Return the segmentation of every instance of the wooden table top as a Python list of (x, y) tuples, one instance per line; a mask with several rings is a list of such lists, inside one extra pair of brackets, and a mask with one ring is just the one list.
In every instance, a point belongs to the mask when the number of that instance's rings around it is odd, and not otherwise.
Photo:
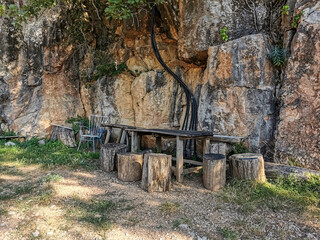
[(119, 124), (112, 124), (106, 123), (108, 124), (101, 124), (102, 127), (112, 127), (116, 128), (129, 129), (134, 129), (137, 127), (127, 125)]
[(181, 130), (161, 129), (153, 129), (138, 128), (134, 129), (128, 129), (128, 131), (149, 134), (149, 135), (153, 134), (157, 134), (167, 136), (176, 136), (189, 138), (210, 137), (211, 140), (215, 142), (232, 143), (240, 143), (243, 138), (243, 137), (234, 136), (230, 136), (213, 134), (213, 132), (209, 131), (191, 131)]
[(162, 129), (151, 129), (138, 128), (134, 129), (129, 129), (129, 131), (134, 132), (149, 134), (156, 134), (170, 136), (189, 137), (206, 137), (213, 136), (213, 132), (207, 131), (192, 131), (180, 130)]

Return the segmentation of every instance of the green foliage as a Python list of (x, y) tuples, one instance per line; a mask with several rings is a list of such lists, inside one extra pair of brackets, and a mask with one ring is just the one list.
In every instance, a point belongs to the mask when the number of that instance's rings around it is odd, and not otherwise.
[(272, 48), (268, 55), (272, 62), (274, 66), (279, 67), (280, 67), (286, 62), (287, 56), (287, 50), (277, 45)]
[(304, 11), (299, 12), (298, 15), (297, 13), (293, 19), (293, 21), (291, 25), (292, 27), (296, 29), (298, 27), (298, 23), (299, 24), (304, 13)]
[(109, 229), (112, 225), (111, 221), (110, 220), (110, 213), (116, 208), (116, 204), (114, 202), (105, 200), (97, 201), (92, 200), (90, 203), (86, 202), (79, 199), (74, 199), (73, 206), (69, 208), (67, 212), (67, 216), (73, 219), (86, 223), (88, 223), (94, 226), (99, 228), (103, 228), (105, 230)]
[(221, 228), (220, 227), (219, 232), (224, 238), (225, 239), (230, 240), (234, 240), (238, 239), (237, 236), (236, 232), (235, 232), (232, 230), (226, 227), (227, 228)]
[(220, 35), (223, 40), (223, 41), (227, 42), (229, 40), (229, 36), (227, 34), (228, 31), (226, 27), (222, 28), (220, 31)]
[(235, 147), (233, 153), (234, 151), (234, 154), (249, 153), (249, 151), (248, 147), (247, 147), (242, 143), (235, 143), (234, 146)]
[(3, 136), (16, 136), (16, 133), (13, 131), (9, 131), (7, 132), (0, 132), (0, 135)]
[(102, 65), (98, 65), (96, 68), (96, 70), (93, 76), (93, 79), (96, 80), (101, 78), (105, 76), (109, 76), (110, 77), (118, 75), (127, 70), (128, 68), (126, 64), (127, 63), (122, 63), (119, 65), (116, 64), (112, 62), (113, 63), (109, 63)]
[(42, 10), (45, 9), (51, 8), (51, 7), (55, 6), (55, 0), (29, 0), (26, 4), (19, 8), (17, 5), (13, 4), (8, 5), (2, 4), (0, 6), (0, 16), (6, 16), (15, 20), (13, 22), (16, 27), (20, 28), (22, 23), (26, 23), (28, 19), (35, 18), (37, 18)]
[(107, 0), (106, 5), (107, 6), (104, 11), (106, 15), (107, 19), (111, 18), (120, 20), (129, 18), (130, 17), (140, 8), (150, 8), (155, 4), (163, 3), (165, 1), (161, 0), (150, 1), (146, 0)]
[(94, 162), (95, 159), (99, 158), (99, 153), (94, 153), (78, 151), (76, 149), (70, 148), (59, 141), (50, 141), (43, 145), (38, 144), (39, 139), (33, 138), (32, 139), (24, 142), (20, 142), (16, 141), (16, 146), (10, 147), (5, 147), (5, 141), (0, 141), (0, 166), (6, 162), (11, 162), (23, 164), (39, 164), (44, 167), (49, 168), (56, 166), (65, 166), (69, 167), (73, 169), (83, 168), (89, 170), (96, 169), (96, 166)]
[(285, 5), (283, 6), (281, 11), (282, 15), (289, 15), (289, 9), (290, 9), (289, 5)]
[(299, 211), (304, 210), (309, 206), (315, 207), (320, 212), (320, 176), (313, 175), (309, 175), (307, 179), (300, 180), (294, 177), (284, 178), (283, 177), (264, 183), (259, 183), (247, 181), (233, 181), (229, 183), (225, 189), (220, 195), (223, 201), (234, 203), (239, 205), (239, 211), (253, 211), (257, 208), (263, 208), (267, 207), (272, 210), (289, 209), (292, 211)]
[(58, 174), (50, 174), (46, 176), (47, 177), (42, 178), (39, 180), (40, 184), (47, 183), (49, 183), (53, 181), (56, 182), (61, 180), (62, 178), (62, 176)]
[(72, 124), (72, 128), (75, 134), (77, 134), (78, 133), (80, 129), (80, 125), (79, 123), (81, 122), (83, 126), (88, 128), (89, 126), (89, 119), (87, 117), (83, 117), (78, 115), (77, 117), (72, 117), (67, 119), (66, 122), (67, 123), (68, 123)]

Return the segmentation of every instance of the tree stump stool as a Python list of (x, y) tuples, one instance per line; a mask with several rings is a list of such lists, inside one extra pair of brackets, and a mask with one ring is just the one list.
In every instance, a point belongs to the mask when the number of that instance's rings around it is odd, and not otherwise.
[(203, 158), (203, 179), (204, 187), (212, 191), (217, 191), (224, 187), (226, 182), (226, 156), (221, 154), (205, 154)]
[(130, 153), (125, 153), (123, 154), (118, 154), (118, 179), (119, 179), (126, 182), (137, 181), (141, 180), (142, 176), (143, 155), (144, 154)]
[(259, 182), (264, 182), (266, 181), (263, 156), (261, 154), (249, 153), (245, 153), (243, 154), (235, 154), (230, 157), (230, 169), (231, 177), (242, 180), (251, 180)]
[(155, 192), (153, 191), (160, 192), (169, 191), (171, 188), (171, 170), (172, 156), (164, 154), (149, 153), (144, 155), (144, 159), (142, 177), (141, 188), (149, 192)]
[(70, 147), (76, 147), (75, 136), (73, 129), (71, 128), (55, 124), (50, 124), (53, 126), (54, 126), (52, 134), (50, 139), (53, 139), (62, 141), (62, 143)]
[(112, 171), (117, 170), (117, 154), (124, 153), (128, 152), (127, 151), (127, 147), (125, 144), (113, 143), (107, 143), (109, 144), (104, 144), (101, 146), (100, 153), (100, 166), (101, 170), (109, 172)]

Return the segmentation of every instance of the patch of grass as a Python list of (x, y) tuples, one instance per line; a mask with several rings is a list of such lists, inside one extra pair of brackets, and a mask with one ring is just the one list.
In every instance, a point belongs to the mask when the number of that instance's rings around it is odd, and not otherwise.
[(180, 205), (181, 204), (176, 203), (172, 203), (167, 201), (163, 203), (160, 206), (160, 210), (166, 213), (171, 213), (175, 212), (179, 209)]
[(22, 176), (25, 175), (14, 166), (4, 166), (0, 165), (0, 173), (5, 175), (18, 176)]
[(24, 164), (40, 164), (42, 167), (49, 168), (57, 166), (67, 166), (72, 169), (76, 169), (80, 168), (88, 170), (98, 169), (93, 160), (99, 158), (99, 153), (93, 153), (81, 151), (77, 151), (76, 149), (70, 148), (59, 141), (50, 141), (43, 145), (38, 145), (38, 139), (33, 138), (31, 140), (23, 142), (15, 142), (16, 146), (11, 147), (7, 147), (4, 145), (5, 141), (0, 141), (0, 167), (6, 162), (18, 162)]
[(31, 193), (31, 191), (32, 191), (34, 187), (31, 185), (26, 185), (22, 186), (18, 186), (15, 190), (15, 195), (21, 195)]
[(62, 176), (58, 174), (53, 174), (51, 173), (49, 174), (43, 178), (42, 178), (39, 180), (40, 184), (47, 183), (60, 181), (62, 178)]
[(8, 211), (5, 209), (4, 208), (0, 208), (0, 217), (3, 216), (7, 215)]
[(114, 202), (110, 201), (103, 200), (99, 201), (92, 201), (88, 203), (79, 199), (75, 198), (72, 205), (68, 210), (67, 212), (67, 216), (74, 220), (87, 223), (92, 225), (98, 228), (106, 230), (110, 229), (112, 227), (112, 223), (110, 219), (110, 215), (111, 211), (115, 210), (116, 205)]
[(292, 177), (286, 178), (281, 178), (265, 183), (258, 183), (247, 181), (231, 181), (227, 186), (224, 191), (220, 193), (220, 197), (227, 202), (239, 205), (239, 212), (250, 212), (257, 208), (263, 208), (267, 207), (272, 210), (276, 211), (282, 209), (288, 209), (296, 211), (300, 211), (305, 209), (308, 207), (313, 207), (319, 210), (320, 206), (320, 176), (310, 175), (307, 179), (301, 180)]
[(175, 220), (174, 220), (172, 224), (173, 224), (173, 228), (178, 228), (181, 223), (182, 222), (178, 219), (177, 219)]
[(224, 239), (231, 240), (235, 240), (237, 239), (237, 235), (236, 232), (235, 232), (229, 228), (222, 228), (218, 230), (220, 231), (219, 232), (223, 237)]

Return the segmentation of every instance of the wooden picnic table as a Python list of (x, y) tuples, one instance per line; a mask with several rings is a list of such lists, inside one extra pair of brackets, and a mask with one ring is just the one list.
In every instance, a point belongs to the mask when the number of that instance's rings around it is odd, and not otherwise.
[(128, 134), (128, 129), (136, 129), (134, 128), (136, 127), (127, 125), (119, 124), (112, 124), (106, 123), (108, 124), (102, 124), (102, 127), (106, 127), (108, 130), (107, 135), (105, 139), (105, 144), (109, 142), (111, 136), (111, 132), (112, 128), (117, 128), (121, 129), (120, 132), (120, 133), (117, 139), (117, 143), (124, 143), (127, 138), (127, 145), (129, 145)]
[[(176, 138), (176, 158), (172, 159), (177, 161), (176, 167), (171, 167), (174, 173), (178, 182), (182, 182), (183, 178), (182, 174), (190, 173), (198, 170), (202, 168), (199, 162), (190, 160), (184, 160), (184, 155), (183, 140), (192, 139), (198, 139), (203, 141), (203, 153), (205, 154), (209, 152), (210, 140), (214, 133), (207, 131), (188, 131), (180, 130), (158, 129), (147, 129), (137, 128), (135, 129), (128, 129), (128, 131), (132, 132), (132, 137), (131, 152), (137, 152), (140, 148), (140, 141), (139, 137), (145, 135), (153, 135), (156, 139), (156, 144), (158, 149), (161, 149), (161, 138)], [(183, 162), (198, 165), (196, 168), (183, 169)]]
[[(202, 167), (202, 162), (186, 159), (184, 159), (184, 155), (183, 140), (194, 139), (202, 140), (203, 146), (203, 154), (209, 153), (210, 149), (210, 140), (217, 143), (239, 143), (244, 137), (227, 136), (223, 135), (217, 135), (210, 131), (187, 131), (181, 130), (159, 129), (152, 129), (137, 128), (133, 129), (127, 129), (127, 131), (132, 132), (131, 152), (137, 152), (140, 148), (140, 137), (144, 135), (151, 135), (155, 137), (156, 141), (157, 149), (161, 151), (161, 138), (176, 138), (176, 157), (173, 157), (172, 160), (177, 162), (175, 167), (171, 167), (174, 173), (178, 182), (182, 182), (183, 178), (182, 174), (186, 174), (194, 172), (200, 170)], [(196, 166), (196, 167), (185, 169), (183, 169), (183, 163), (188, 163)]]

